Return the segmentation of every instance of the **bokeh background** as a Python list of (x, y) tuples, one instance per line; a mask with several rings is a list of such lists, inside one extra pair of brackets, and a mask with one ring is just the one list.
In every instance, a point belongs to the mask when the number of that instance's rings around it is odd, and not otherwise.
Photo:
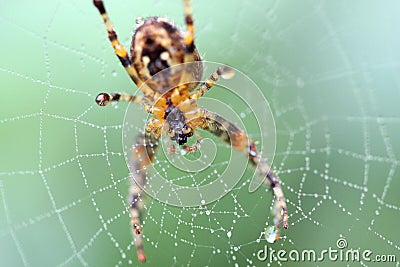
[[(148, 257), (147, 266), (282, 266), (399, 266), (400, 234), (397, 223), (400, 218), (399, 174), (400, 136), (400, 32), (399, 1), (210, 1), (193, 1), (197, 46), (206, 60), (229, 64), (247, 74), (263, 91), (271, 106), (277, 128), (277, 148), (273, 166), (282, 180), (290, 215), (290, 228), (282, 233), (280, 240), (269, 247), (276, 250), (337, 249), (336, 240), (344, 238), (349, 249), (371, 250), (374, 254), (389, 254), (397, 256), (393, 263), (324, 261), (320, 262), (260, 262), (255, 254), (267, 244), (262, 231), (272, 220), (270, 210), (273, 200), (268, 189), (261, 188), (250, 195), (246, 175), (227, 196), (204, 207), (186, 208), (172, 207), (149, 198), (146, 203), (145, 216), (144, 244)], [(0, 111), (0, 266), (115, 266), (138, 265), (129, 227), (129, 213), (126, 206), (128, 187), (128, 170), (125, 164), (121, 141), (122, 129), (126, 104), (105, 108), (97, 107), (93, 98), (101, 91), (136, 91), (110, 47), (101, 19), (90, 1), (0, 1), (0, 86), (2, 101)], [(182, 1), (162, 1), (116, 0), (105, 2), (122, 42), (128, 47), (137, 16), (166, 16), (178, 25), (184, 25)], [(220, 99), (225, 96), (214, 90), (208, 94)], [(212, 166), (218, 173), (223, 166)], [(227, 98), (223, 102), (236, 103)]]

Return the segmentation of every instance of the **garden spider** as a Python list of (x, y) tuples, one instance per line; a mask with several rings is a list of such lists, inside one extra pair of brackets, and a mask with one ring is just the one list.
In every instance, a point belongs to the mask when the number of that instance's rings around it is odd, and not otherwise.
[[(133, 175), (129, 197), (131, 212), (133, 234), (139, 261), (144, 262), (146, 258), (143, 248), (141, 234), (142, 228), (140, 224), (142, 204), (139, 200), (146, 177), (145, 167), (151, 164), (161, 135), (164, 132), (181, 147), (189, 152), (195, 151), (198, 147), (185, 145), (188, 138), (193, 135), (197, 127), (206, 130), (219, 137), (236, 149), (247, 153), (250, 161), (265, 178), (265, 182), (272, 190), (275, 197), (274, 220), (275, 226), (279, 229), (283, 223), (285, 230), (288, 226), (288, 217), (286, 205), (279, 179), (274, 175), (266, 161), (257, 150), (254, 141), (247, 136), (245, 132), (232, 123), (218, 115), (198, 106), (196, 100), (205, 94), (219, 78), (228, 78), (233, 75), (233, 70), (228, 67), (220, 67), (205, 81), (200, 84), (194, 83), (187, 83), (189, 76), (201, 77), (202, 68), (192, 69), (184, 69), (180, 71), (162, 71), (183, 63), (201, 62), (201, 58), (194, 44), (194, 30), (190, 0), (184, 0), (184, 12), (187, 31), (183, 32), (165, 19), (153, 17), (137, 20), (137, 28), (134, 33), (131, 45), (131, 57), (120, 43), (111, 21), (108, 16), (102, 0), (93, 0), (94, 5), (100, 13), (107, 29), (109, 39), (121, 63), (132, 80), (143, 93), (143, 97), (116, 93), (111, 94), (101, 93), (96, 98), (96, 103), (101, 106), (106, 106), (112, 101), (129, 101), (142, 104), (146, 112), (154, 116), (147, 122), (144, 134), (139, 134), (135, 141), (132, 152), (133, 158), (132, 166), (136, 171)], [(159, 73), (163, 73), (157, 80), (151, 81), (150, 78)], [(176, 81), (180, 82), (178, 86), (170, 86)]]

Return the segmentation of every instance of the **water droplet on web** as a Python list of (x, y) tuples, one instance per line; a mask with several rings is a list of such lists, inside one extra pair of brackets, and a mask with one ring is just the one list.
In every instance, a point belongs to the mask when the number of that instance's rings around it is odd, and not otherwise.
[(227, 237), (230, 238), (232, 235), (231, 231), (228, 231), (227, 233)]
[(304, 86), (304, 80), (302, 78), (298, 77), (296, 83), (299, 88), (303, 88)]
[(275, 243), (279, 238), (279, 229), (274, 225), (266, 228), (264, 233), (265, 235), (266, 241), (270, 243)]
[(80, 59), (80, 63), (83, 68), (85, 65), (84, 59), (81, 57)]
[(234, 74), (235, 76), (235, 71), (231, 67), (225, 66), (223, 67), (222, 68), (222, 72), (220, 76), (221, 76), (221, 78), (226, 80), (229, 79), (233, 78)]
[(205, 200), (201, 200), (201, 205), (204, 205), (206, 203)]
[(143, 24), (144, 20), (145, 19), (141, 16), (137, 17), (135, 23), (137, 24), (135, 25), (139, 25)]

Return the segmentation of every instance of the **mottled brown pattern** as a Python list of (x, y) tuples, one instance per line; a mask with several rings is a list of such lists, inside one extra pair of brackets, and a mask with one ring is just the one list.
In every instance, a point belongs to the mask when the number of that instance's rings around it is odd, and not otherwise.
[[(141, 80), (145, 81), (151, 78), (148, 82), (149, 86), (157, 93), (163, 94), (175, 87), (179, 85), (184, 68), (168, 68), (172, 66), (184, 63), (185, 45), (182, 32), (171, 23), (163, 18), (153, 17), (149, 17), (144, 20), (143, 24), (136, 29), (132, 39), (131, 50), (131, 60)], [(165, 52), (168, 53), (168, 60), (163, 60), (160, 55)], [(193, 52), (196, 54), (195, 59), (201, 60), (196, 48)], [(148, 57), (148, 63), (143, 59)], [(165, 69), (167, 71), (160, 72)]]

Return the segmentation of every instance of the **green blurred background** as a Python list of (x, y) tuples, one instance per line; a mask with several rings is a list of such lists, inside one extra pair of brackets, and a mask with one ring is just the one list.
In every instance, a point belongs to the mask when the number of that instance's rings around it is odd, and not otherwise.
[[(270, 103), (277, 126), (277, 151), (273, 165), (283, 182), (290, 216), (290, 227), (271, 248), (276, 250), (337, 249), (336, 240), (346, 238), (349, 248), (372, 251), (376, 254), (396, 254), (396, 263), (350, 262), (350, 266), (399, 266), (400, 232), (397, 227), (400, 216), (399, 176), (400, 134), (400, 110), (397, 103), (400, 99), (400, 22), (398, 1), (204, 1), (193, 1), (197, 45), (205, 60), (227, 63), (242, 71), (257, 83)], [(117, 91), (134, 92), (136, 88), (124, 72), (110, 46), (101, 20), (91, 1), (18, 1), (0, 1), (1, 48), (0, 53), (0, 88), (3, 101), (0, 110), (0, 266), (114, 266), (137, 265), (136, 254), (128, 226), (129, 216), (125, 205), (128, 188), (128, 171), (124, 160), (121, 142), (122, 126), (126, 104), (121, 104), (116, 108), (98, 108), (93, 100), (99, 91)], [(235, 189), (219, 201), (202, 208), (183, 208), (171, 207), (151, 199), (146, 204), (144, 244), (148, 257), (147, 266), (234, 266), (266, 266), (269, 262), (260, 262), (255, 254), (267, 244), (261, 233), (266, 224), (272, 221), (269, 211), (273, 200), (269, 191), (262, 187), (250, 195), (245, 176)], [(163, 15), (182, 27), (184, 21), (182, 1), (161, 1), (117, 0), (105, 2), (123, 45), (129, 46), (136, 16)], [(319, 262), (273, 262), (270, 266), (342, 266), (348, 263), (325, 261)], [(210, 92), (210, 96), (220, 97), (217, 92)]]

